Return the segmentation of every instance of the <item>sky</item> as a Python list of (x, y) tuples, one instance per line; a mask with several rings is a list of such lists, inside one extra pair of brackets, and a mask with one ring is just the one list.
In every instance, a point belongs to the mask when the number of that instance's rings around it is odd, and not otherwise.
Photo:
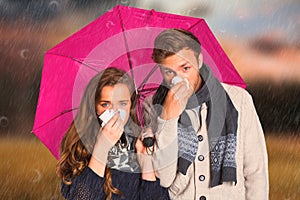
[(177, 1), (166, 1), (152, 0), (154, 1), (140, 0), (138, 6), (143, 7), (154, 7), (162, 11), (172, 12), (180, 14), (184, 14), (199, 17), (204, 17), (214, 29), (212, 30), (217, 34), (232, 34), (242, 38), (260, 34), (270, 31), (280, 30), (288, 37), (299, 42), (300, 36), (294, 33), (300, 28), (300, 1), (292, 0), (278, 1), (280, 0), (245, 0), (241, 1), (235, 0), (214, 0), (210, 1), (206, 0), (202, 1), (195, 0)]
[(299, 43), (300, 38), (300, 34), (296, 34), (300, 29), (300, 1), (294, 0), (286, 0), (282, 1), (276, 0), (245, 0), (241, 1), (235, 0), (210, 0), (187, 0), (183, 1), (173, 0), (164, 1), (158, 0), (122, 0), (112, 1), (106, 0), (102, 1), (92, 0), (88, 1), (80, 0), (0, 0), (0, 13), (1, 21), (11, 23), (16, 20), (21, 19), (26, 19), (33, 23), (41, 23), (58, 18), (62, 15), (71, 15), (71, 13), (77, 13), (86, 10), (85, 15), (85, 19), (95, 18), (111, 8), (118, 3), (131, 6), (150, 9), (154, 8), (159, 11), (174, 13), (198, 17), (204, 17), (212, 27), (215, 34), (220, 35), (232, 35), (239, 38), (247, 38), (270, 32), (277, 32), (290, 43)]

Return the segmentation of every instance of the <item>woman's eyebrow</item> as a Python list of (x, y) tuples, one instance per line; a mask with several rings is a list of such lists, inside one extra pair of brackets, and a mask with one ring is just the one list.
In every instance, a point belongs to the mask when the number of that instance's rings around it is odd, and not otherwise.
[(109, 100), (99, 100), (99, 102), (111, 103), (110, 102)]

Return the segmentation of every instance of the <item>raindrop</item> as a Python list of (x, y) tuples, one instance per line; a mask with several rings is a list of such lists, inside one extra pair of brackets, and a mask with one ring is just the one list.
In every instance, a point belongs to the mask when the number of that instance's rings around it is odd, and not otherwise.
[(40, 171), (36, 169), (34, 169), (35, 175), (32, 181), (33, 183), (37, 183), (40, 182), (41, 178), (42, 180), (42, 175)]
[(115, 26), (115, 25), (112, 21), (108, 21), (106, 24), (106, 27), (109, 28), (113, 26)]
[(129, 0), (121, 0), (121, 4), (125, 6), (128, 6), (130, 4)]
[(9, 125), (9, 121), (7, 117), (5, 116), (1, 116), (0, 119), (0, 126), (3, 127), (7, 127)]
[(49, 2), (48, 6), (52, 12), (53, 10), (54, 12), (58, 10), (59, 6), (60, 3), (56, 0), (53, 0)]
[(22, 49), (20, 52), (20, 54), (21, 58), (26, 60), (27, 58), (28, 60), (29, 54), (29, 49)]
[(191, 23), (186, 22), (185, 24), (187, 27), (188, 30), (191, 26)]

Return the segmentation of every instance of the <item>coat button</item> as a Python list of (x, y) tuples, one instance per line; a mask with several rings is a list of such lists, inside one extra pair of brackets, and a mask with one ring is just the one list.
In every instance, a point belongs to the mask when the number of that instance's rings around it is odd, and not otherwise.
[(199, 178), (200, 181), (204, 181), (205, 180), (205, 176), (204, 175), (200, 175)]
[(198, 135), (198, 140), (199, 142), (203, 141), (203, 136), (202, 135)]
[(204, 196), (200, 196), (199, 200), (206, 200), (206, 197)]
[(204, 160), (204, 156), (203, 155), (199, 155), (198, 158), (199, 161), (203, 161)]

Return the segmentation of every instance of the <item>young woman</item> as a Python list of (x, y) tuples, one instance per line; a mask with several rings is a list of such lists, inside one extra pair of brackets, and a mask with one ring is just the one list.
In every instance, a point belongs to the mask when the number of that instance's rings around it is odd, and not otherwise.
[[(167, 189), (161, 187), (159, 182), (151, 170), (152, 162), (147, 156), (142, 156), (146, 151), (138, 137), (141, 131), (138, 122), (135, 109), (136, 107), (136, 96), (133, 81), (125, 72), (115, 68), (107, 68), (92, 79), (89, 83), (86, 89), (77, 114), (62, 142), (60, 159), (57, 165), (57, 174), (62, 180), (62, 195), (67, 199), (82, 199), (86, 200), (107, 199), (169, 199), (168, 193)], [(100, 119), (106, 110), (111, 110), (114, 114), (110, 120), (106, 121)]]

